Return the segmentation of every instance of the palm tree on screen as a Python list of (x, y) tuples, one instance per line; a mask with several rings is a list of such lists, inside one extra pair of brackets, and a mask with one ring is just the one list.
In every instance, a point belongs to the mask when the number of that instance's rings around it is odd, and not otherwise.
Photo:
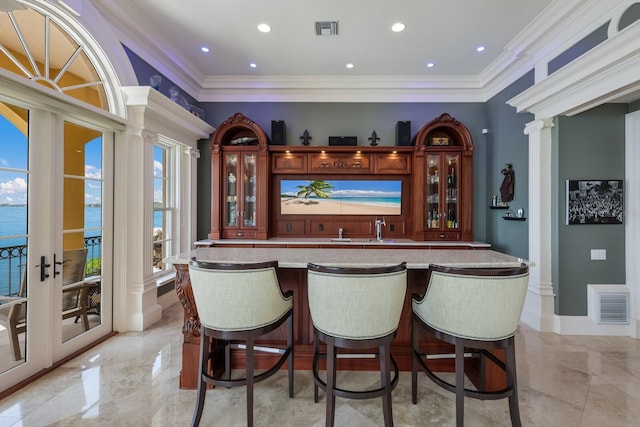
[(308, 198), (313, 195), (317, 196), (315, 197), (326, 199), (331, 197), (330, 190), (334, 188), (332, 184), (328, 183), (323, 180), (313, 180), (315, 181), (310, 181), (308, 185), (304, 186), (297, 186), (300, 190), (297, 192), (296, 197), (301, 197)]

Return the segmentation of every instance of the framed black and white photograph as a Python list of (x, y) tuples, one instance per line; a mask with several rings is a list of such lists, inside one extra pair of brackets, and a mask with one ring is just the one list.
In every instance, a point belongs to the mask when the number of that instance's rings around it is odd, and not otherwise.
[(566, 225), (585, 224), (623, 224), (623, 180), (566, 180), (566, 198), (567, 202), (566, 221)]

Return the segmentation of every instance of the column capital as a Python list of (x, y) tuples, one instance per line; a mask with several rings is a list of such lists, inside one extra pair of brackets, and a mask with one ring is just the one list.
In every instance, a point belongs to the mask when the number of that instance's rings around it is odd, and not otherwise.
[(142, 138), (145, 143), (154, 144), (158, 141), (158, 133), (156, 132), (150, 131), (146, 129), (142, 129), (141, 134)]
[(529, 135), (539, 132), (546, 128), (551, 128), (555, 125), (552, 118), (546, 118), (544, 119), (538, 119), (528, 123), (525, 125), (524, 134)]
[(200, 158), (201, 154), (200, 155), (200, 150), (192, 147), (186, 146), (184, 149), (184, 154), (193, 158), (198, 159)]

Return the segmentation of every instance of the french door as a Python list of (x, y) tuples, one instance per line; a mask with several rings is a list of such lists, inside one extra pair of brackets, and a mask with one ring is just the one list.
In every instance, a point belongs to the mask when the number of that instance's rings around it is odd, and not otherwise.
[(2, 102), (0, 108), (0, 207), (0, 330), (0, 391), (50, 366), (112, 331), (112, 278), (111, 274), (112, 230), (112, 210), (113, 133), (79, 120), (72, 114), (58, 114), (45, 110)]

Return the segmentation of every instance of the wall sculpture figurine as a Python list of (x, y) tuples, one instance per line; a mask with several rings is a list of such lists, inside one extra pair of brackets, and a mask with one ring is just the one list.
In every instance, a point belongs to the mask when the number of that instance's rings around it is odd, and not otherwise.
[(515, 174), (511, 164), (506, 164), (505, 168), (501, 171), (504, 176), (503, 181), (500, 187), (501, 198), (502, 202), (509, 202), (514, 199), (515, 179)]

